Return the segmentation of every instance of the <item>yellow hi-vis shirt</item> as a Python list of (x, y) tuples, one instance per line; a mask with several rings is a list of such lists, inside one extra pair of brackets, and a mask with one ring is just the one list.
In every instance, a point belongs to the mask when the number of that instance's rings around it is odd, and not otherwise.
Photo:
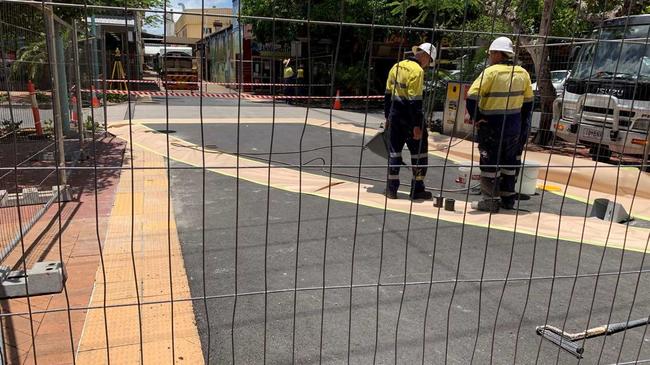
[(478, 100), (478, 112), (484, 116), (497, 115), (503, 115), (520, 113), (524, 102), (531, 102), (533, 99), (533, 92), (530, 77), (527, 71), (523, 67), (504, 64), (496, 64), (485, 69), (473, 83), (468, 92), (468, 99)]
[(284, 70), (283, 77), (286, 79), (290, 78), (294, 76), (294, 72), (292, 68), (293, 67), (287, 66), (289, 67), (285, 67)]
[(419, 126), (422, 121), (422, 104), (424, 73), (423, 69), (415, 59), (410, 58), (399, 62), (392, 67), (387, 78), (385, 96), (385, 117), (390, 120), (400, 119), (414, 126)]
[(396, 64), (392, 67), (387, 78), (386, 89), (386, 94), (391, 95), (391, 100), (421, 100), (423, 92), (424, 71), (418, 63), (412, 60), (408, 59)]

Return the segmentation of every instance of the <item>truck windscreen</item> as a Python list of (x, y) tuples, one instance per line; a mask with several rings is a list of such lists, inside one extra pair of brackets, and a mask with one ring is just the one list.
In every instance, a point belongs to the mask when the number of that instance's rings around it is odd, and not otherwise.
[(166, 66), (168, 70), (175, 69), (192, 69), (192, 59), (188, 57), (180, 57), (170, 56), (165, 58)]
[(587, 44), (582, 48), (574, 66), (571, 78), (579, 80), (592, 79), (610, 79), (650, 81), (650, 25), (637, 25), (601, 28), (594, 31), (594, 36), (597, 40), (592, 43)]

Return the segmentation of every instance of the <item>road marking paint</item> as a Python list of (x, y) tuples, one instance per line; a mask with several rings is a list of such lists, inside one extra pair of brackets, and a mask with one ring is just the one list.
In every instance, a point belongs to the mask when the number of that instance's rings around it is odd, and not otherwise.
[[(608, 236), (602, 221), (595, 218), (576, 217), (534, 212), (529, 214), (519, 214), (516, 232), (548, 238), (608, 247), (640, 252), (645, 251), (645, 242), (650, 231), (644, 228), (613, 225)], [(271, 187), (294, 193), (299, 193), (297, 181), (301, 178), (303, 188), (302, 193), (331, 199), (337, 201), (356, 204), (357, 183), (338, 184), (327, 191), (314, 191), (326, 184), (327, 177), (286, 168), (273, 168), (271, 172), (263, 168), (246, 169), (246, 167), (268, 166), (267, 164), (223, 153), (218, 155), (206, 155), (206, 164), (210, 166), (234, 166), (237, 160), (242, 168), (237, 172), (224, 167), (208, 168), (213, 172), (266, 186), (271, 173)], [(139, 125), (133, 129), (133, 144), (165, 157), (166, 135), (151, 133), (150, 127)], [(386, 204), (386, 210), (407, 214), (410, 201), (400, 200), (386, 202), (383, 195), (367, 192), (371, 185), (362, 184), (360, 204), (366, 206), (383, 210)], [(464, 218), (467, 225), (486, 228), (489, 215), (471, 211), (465, 202), (457, 201), (457, 212), (440, 211), (440, 220), (456, 223), (462, 223), (462, 212), (467, 209), (468, 213)], [(169, 138), (180, 141), (182, 145), (170, 146), (171, 159), (192, 166), (201, 167), (201, 154), (199, 145), (192, 148), (180, 146), (188, 146), (193, 144), (176, 137)], [(493, 216), (490, 228), (510, 232), (514, 232), (514, 214), (499, 214)], [(413, 215), (434, 218), (438, 216), (436, 208), (431, 207), (430, 202), (413, 204)], [(119, 138), (129, 141), (128, 130), (123, 127), (113, 129)], [(586, 225), (583, 239), (581, 232), (575, 228)], [(333, 182), (349, 182), (341, 179), (332, 179)]]

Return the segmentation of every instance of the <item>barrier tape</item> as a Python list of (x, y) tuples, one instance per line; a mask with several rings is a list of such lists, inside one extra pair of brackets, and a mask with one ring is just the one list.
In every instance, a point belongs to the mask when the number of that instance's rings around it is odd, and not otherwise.
[[(130, 95), (137, 96), (168, 96), (203, 97), (211, 98), (234, 99), (238, 99), (240, 94), (236, 93), (210, 93), (188, 92), (166, 91), (132, 91), (108, 89), (106, 90), (96, 90), (99, 92), (104, 92), (107, 94)], [(241, 98), (244, 99), (258, 100), (287, 99), (328, 99), (332, 100), (336, 98), (336, 96), (291, 96), (275, 95), (256, 95), (245, 93), (241, 93)], [(384, 95), (370, 95), (368, 96), (339, 96), (340, 99), (383, 99)], [(90, 89), (83, 89), (82, 92), (90, 92)]]
[[(105, 81), (108, 83), (115, 83), (119, 82), (136, 83), (155, 84), (161, 86), (165, 84), (201, 84), (197, 81), (173, 81), (151, 80), (136, 80), (114, 79), (96, 79), (93, 81), (101, 82)], [(276, 83), (248, 83), (226, 82), (211, 82), (203, 81), (202, 83), (206, 85), (232, 85), (236, 86), (240, 85), (245, 86), (283, 86), (306, 87), (310, 86), (309, 84), (298, 84)], [(330, 84), (311, 84), (311, 86), (318, 86), (318, 87), (331, 86)]]

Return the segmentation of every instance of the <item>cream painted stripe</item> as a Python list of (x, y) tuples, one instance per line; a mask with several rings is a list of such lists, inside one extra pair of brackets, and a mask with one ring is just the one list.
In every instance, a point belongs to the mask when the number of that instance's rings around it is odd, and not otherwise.
[[(600, 198), (605, 198), (622, 204), (628, 212), (633, 212), (634, 218), (650, 221), (650, 215), (637, 212), (640, 211), (646, 212), (642, 205), (650, 203), (647, 199), (636, 197), (632, 199), (596, 191), (592, 191), (590, 195), (588, 190), (575, 187), (568, 187), (550, 180), (538, 179), (537, 188), (542, 189), (552, 194), (587, 204), (593, 204), (594, 200)], [(448, 155), (440, 152), (435, 151), (429, 153), (438, 157), (447, 159), (459, 164), (468, 161), (461, 158), (457, 158), (451, 154)], [(571, 194), (570, 191), (576, 191)], [(559, 189), (554, 189), (556, 187)]]
[[(604, 198), (621, 203), (635, 217), (650, 221), (650, 175), (646, 173), (639, 175), (639, 171), (627, 168), (620, 168), (610, 165), (597, 164), (592, 161), (584, 159), (579, 159), (574, 163), (580, 167), (571, 168), (573, 163), (572, 158), (555, 154), (542, 153), (529, 151), (526, 156), (526, 160), (538, 162), (541, 166), (538, 178), (538, 185), (543, 185), (545, 176), (547, 185), (558, 185), (563, 187), (563, 191), (567, 191), (566, 197), (578, 201), (586, 202), (588, 197), (591, 204), (595, 198)], [(460, 141), (449, 154), (449, 159), (458, 162), (466, 161), (472, 158), (471, 152), (472, 146), (470, 141)], [(430, 150), (444, 146), (444, 142), (430, 146)], [(448, 157), (446, 153), (434, 152), (436, 156), (444, 158)], [(562, 192), (550, 191), (556, 195), (565, 196)], [(546, 168), (550, 157), (550, 165), (559, 167)], [(474, 152), (474, 159), (478, 160), (478, 152)], [(640, 179), (638, 189), (634, 189), (638, 179)]]
[[(637, 195), (620, 193), (617, 195), (592, 189), (591, 190), (574, 186), (568, 186), (558, 181), (559, 177), (549, 176), (546, 180), (538, 178), (538, 187), (558, 196), (585, 203), (593, 204), (594, 200), (598, 198), (604, 198), (620, 203), (634, 218), (650, 221), (650, 200)], [(435, 149), (447, 149), (449, 137), (433, 133), (430, 137), (430, 149), (429, 154), (458, 163), (467, 162), (471, 155), (464, 152), (459, 153), (458, 149), (464, 148), (466, 150), (471, 143), (463, 140), (460, 144), (448, 152), (435, 151)], [(331, 125), (333, 129), (359, 134), (363, 134), (363, 127), (333, 121)], [(205, 118), (204, 124), (217, 123), (238, 123), (237, 118)], [(309, 117), (307, 124), (312, 126), (329, 127), (329, 121)], [(240, 121), (253, 124), (267, 124), (271, 118), (241, 118)], [(281, 123), (292, 124), (305, 124), (305, 118), (283, 118)], [(166, 123), (167, 119), (151, 119), (147, 120), (134, 120), (132, 124), (155, 123)], [(176, 119), (172, 123), (185, 124), (196, 124), (200, 122), (195, 119)], [(114, 126), (128, 125), (128, 122), (115, 122)], [(642, 191), (647, 188), (640, 183), (638, 191)], [(373, 133), (377, 130), (366, 128), (366, 133)], [(628, 173), (634, 172), (634, 170), (620, 168)], [(475, 161), (478, 163), (478, 153), (474, 153)], [(552, 188), (556, 186), (561, 187), (559, 191)], [(567, 172), (563, 182), (569, 177)], [(584, 161), (590, 164), (591, 161)], [(553, 158), (561, 157), (557, 155)]]
[[(601, 246), (623, 248), (634, 251), (643, 251), (650, 230), (631, 226), (627, 231), (625, 226), (613, 225), (607, 241), (607, 231), (608, 225), (595, 218), (588, 218), (565, 216), (560, 217), (553, 214), (536, 212), (528, 214), (519, 214), (516, 232), (575, 242), (581, 242), (581, 226), (585, 225), (583, 243)], [(271, 187), (295, 193), (299, 192), (298, 181), (302, 179), (303, 193), (328, 198), (327, 179), (327, 177), (303, 172), (301, 176), (298, 170), (284, 168), (272, 168), (271, 173)], [(151, 129), (141, 125), (133, 125), (134, 144), (166, 157), (166, 136), (159, 133), (152, 133)], [(177, 142), (169, 146), (172, 159), (192, 166), (201, 167), (201, 154), (200, 147), (175, 137), (169, 137)], [(471, 211), (463, 201), (456, 203), (460, 211), (452, 212), (440, 211), (440, 219), (461, 224), (463, 217), (462, 212), (467, 209), (466, 224), (479, 227), (488, 227), (489, 215)], [(239, 174), (240, 179), (263, 185), (267, 185), (268, 169), (263, 168), (266, 164), (240, 157), (239, 162), (240, 167)], [(237, 177), (237, 172), (230, 168), (237, 165), (237, 157), (220, 152), (219, 154), (206, 154), (206, 165), (218, 167), (209, 169), (225, 176)], [(332, 184), (337, 183), (331, 189), (331, 200), (356, 204), (357, 184), (343, 180), (332, 179)], [(385, 199), (382, 194), (371, 193), (367, 191), (372, 185), (362, 184), (360, 204), (384, 210)], [(490, 228), (513, 232), (515, 214), (493, 214)], [(432, 207), (430, 202), (413, 204), (413, 214), (430, 218), (437, 218), (437, 209)], [(405, 200), (387, 201), (387, 210), (408, 214), (410, 201)], [(129, 141), (128, 127), (119, 127), (111, 130), (119, 137)]]

